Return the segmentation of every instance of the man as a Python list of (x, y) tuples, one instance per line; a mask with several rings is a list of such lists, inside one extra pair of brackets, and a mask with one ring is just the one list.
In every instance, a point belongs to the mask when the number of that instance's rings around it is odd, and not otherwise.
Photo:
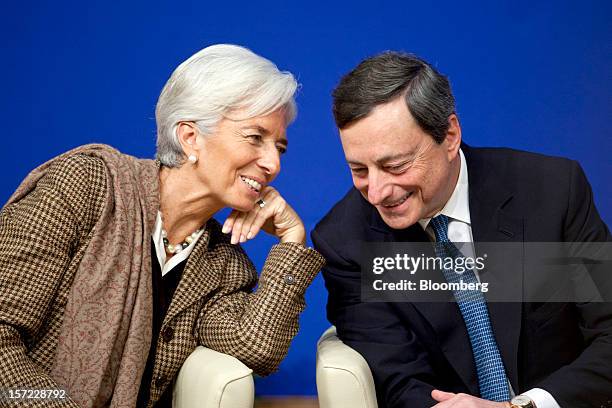
[[(361, 297), (362, 253), (356, 242), (436, 242), (436, 256), (462, 257), (453, 243), (467, 242), (472, 251), (478, 242), (519, 243), (544, 242), (610, 242), (611, 234), (597, 213), (589, 185), (577, 162), (507, 149), (471, 148), (464, 144), (448, 80), (423, 60), (403, 53), (387, 52), (364, 61), (343, 78), (333, 94), (333, 110), (354, 186), (317, 226), (311, 235), (316, 247), (328, 260), (323, 272), (329, 294), (328, 318), (336, 327), (340, 339), (363, 355), (373, 372), (379, 407), (612, 407), (612, 306), (603, 302), (517, 302), (465, 301), (455, 292), (456, 302), (367, 302)], [(481, 280), (476, 270), (468, 273), (474, 283)], [(523, 271), (519, 269), (514, 275), (522, 279)]]

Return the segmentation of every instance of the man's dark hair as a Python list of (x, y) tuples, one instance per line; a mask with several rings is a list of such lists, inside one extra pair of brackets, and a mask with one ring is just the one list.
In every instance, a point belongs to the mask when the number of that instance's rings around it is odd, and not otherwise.
[(342, 129), (365, 117), (377, 106), (391, 101), (400, 95), (404, 95), (405, 101), (410, 112), (420, 127), (439, 144), (444, 140), (449, 126), (448, 117), (455, 112), (455, 102), (448, 79), (425, 61), (411, 54), (389, 51), (364, 60), (354, 69), (343, 77), (333, 92), (333, 112), (338, 129)]

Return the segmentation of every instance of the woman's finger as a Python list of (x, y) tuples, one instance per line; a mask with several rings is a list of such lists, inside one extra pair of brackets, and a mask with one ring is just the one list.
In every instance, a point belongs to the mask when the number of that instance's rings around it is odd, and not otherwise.
[(239, 212), (235, 219), (233, 225), (231, 235), (231, 243), (234, 244), (241, 242), (242, 232), (242, 226), (247, 213)]
[(259, 213), (263, 211), (263, 210), (259, 205), (255, 204), (254, 208), (246, 214), (245, 220), (244, 220), (242, 228), (244, 237), (245, 237), (245, 241), (252, 238), (253, 236), (250, 235), (250, 231), (253, 223)]
[(232, 231), (233, 225), (235, 220), (239, 213), (238, 211), (234, 210), (232, 210), (230, 214), (225, 221), (222, 228), (222, 232), (226, 234)]
[[(275, 203), (271, 202), (269, 208), (266, 202), (266, 209), (259, 211), (253, 220), (253, 223), (250, 228), (248, 234), (251, 238), (255, 237), (259, 232), (264, 223), (274, 217), (274, 214), (276, 210), (274, 207)], [(274, 224), (271, 221), (270, 224)], [(275, 233), (271, 232), (273, 235)]]
[[(270, 208), (269, 201), (270, 203), (270, 192), (271, 188), (268, 187), (262, 191), (261, 199), (254, 203), (252, 210), (248, 211), (244, 216), (242, 221), (240, 234), (239, 237), (239, 241), (242, 243), (249, 239), (253, 238), (256, 234), (249, 234), (252, 224), (259, 214), (267, 212), (266, 208)], [(264, 201), (264, 206), (260, 205), (260, 201)]]
[(257, 234), (262, 229), (266, 232), (277, 237), (283, 242), (283, 240), (290, 241), (301, 242), (305, 240), (305, 232), (303, 224), (296, 212), (290, 207), (278, 191), (273, 188), (268, 186), (263, 197), (266, 211), (257, 215), (250, 229), (249, 234), (253, 236)]
[[(262, 192), (261, 200), (255, 203), (256, 209), (254, 212), (248, 229), (244, 228), (247, 232), (247, 239), (251, 239), (255, 237), (260, 230), (263, 223), (274, 214), (275, 201), (279, 195), (273, 188), (268, 186)], [(263, 206), (259, 205), (262, 200), (263, 202)]]
[(261, 199), (264, 205), (259, 201), (254, 204), (253, 209), (247, 212), (232, 211), (224, 223), (223, 232), (227, 233), (231, 231), (231, 243), (234, 244), (246, 242), (246, 240), (253, 239), (262, 229), (268, 233), (282, 239), (294, 240), (294, 235), (298, 236), (298, 240), (304, 240), (303, 224), (295, 212), (286, 202), (279, 192), (272, 187), (267, 186), (262, 190)]

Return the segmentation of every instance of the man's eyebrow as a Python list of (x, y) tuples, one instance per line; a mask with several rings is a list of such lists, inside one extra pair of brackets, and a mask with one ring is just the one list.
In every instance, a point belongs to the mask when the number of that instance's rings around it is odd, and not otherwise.
[[(386, 155), (379, 158), (374, 161), (379, 166), (383, 166), (388, 163), (397, 160), (403, 159), (410, 160), (414, 157), (414, 153), (410, 152), (401, 152), (403, 153), (398, 153)], [(347, 164), (355, 166), (364, 166), (364, 164), (360, 162), (351, 160), (347, 160)]]
[(386, 155), (381, 157), (376, 160), (377, 165), (383, 165), (394, 161), (403, 159), (410, 160), (414, 157), (414, 153), (412, 152), (400, 152), (402, 153), (398, 153)]
[(359, 162), (347, 160), (347, 164), (354, 166), (363, 166), (363, 164)]

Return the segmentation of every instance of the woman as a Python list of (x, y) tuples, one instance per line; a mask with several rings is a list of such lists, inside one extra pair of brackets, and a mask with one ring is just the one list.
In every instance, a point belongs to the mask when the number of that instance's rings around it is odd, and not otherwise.
[[(298, 328), (298, 316), (304, 307), (303, 293), (324, 262), (318, 253), (305, 247), (305, 230), (301, 219), (270, 184), (280, 171), (280, 156), (287, 147), (285, 129), (295, 116), (294, 93), (297, 85), (291, 73), (279, 72), (274, 64), (242, 47), (216, 44), (197, 53), (177, 67), (162, 91), (156, 108), (158, 161), (135, 159), (104, 145), (88, 145), (72, 150), (33, 170), (0, 213), (0, 388), (67, 390), (65, 398), (29, 399), (28, 404), (44, 406), (170, 406), (172, 383), (183, 362), (198, 344), (235, 356), (263, 376), (277, 368)], [(251, 292), (258, 278), (253, 266), (238, 244), (256, 236), (261, 229), (281, 240), (271, 250), (260, 276), (258, 290)], [(234, 209), (222, 227), (212, 216), (224, 206)]]

